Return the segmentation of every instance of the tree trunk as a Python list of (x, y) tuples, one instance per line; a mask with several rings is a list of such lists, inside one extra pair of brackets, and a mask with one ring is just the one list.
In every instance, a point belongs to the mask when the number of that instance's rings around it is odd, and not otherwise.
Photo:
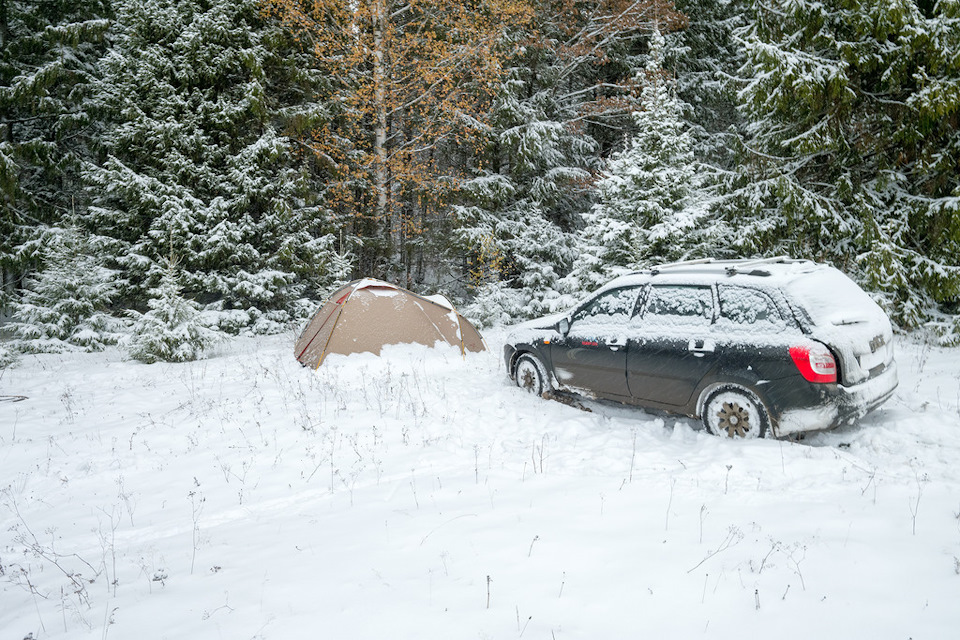
[(5, 50), (9, 35), (7, 12), (7, 0), (0, 0), (0, 51)]
[[(7, 0), (0, 0), (0, 53), (6, 54), (6, 49), (9, 38), (9, 32), (7, 10)], [(2, 122), (3, 132), (3, 138), (9, 143), (13, 143), (13, 122)]]
[(387, 131), (386, 76), (385, 34), (386, 28), (386, 0), (370, 0), (368, 5), (371, 17), (373, 32), (374, 130), (374, 184), (376, 196), (375, 215), (378, 221), (388, 221), (388, 178), (387, 155)]

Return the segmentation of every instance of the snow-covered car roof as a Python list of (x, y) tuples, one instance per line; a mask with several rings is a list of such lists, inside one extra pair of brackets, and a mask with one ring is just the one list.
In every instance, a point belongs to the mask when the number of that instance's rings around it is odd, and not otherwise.
[(789, 283), (803, 276), (813, 273), (827, 271), (840, 272), (827, 265), (820, 264), (807, 260), (797, 260), (784, 257), (763, 259), (717, 260), (711, 259), (697, 260), (660, 265), (618, 277), (605, 285), (602, 290), (632, 285), (654, 282), (659, 279), (693, 284), (718, 282), (722, 277), (724, 282), (733, 282), (742, 284), (750, 282), (763, 284), (774, 287), (784, 287)]
[(851, 279), (834, 267), (810, 261), (779, 257), (756, 260), (715, 260), (709, 259), (661, 265), (616, 278), (605, 285), (600, 291), (661, 281), (673, 284), (731, 284), (760, 286), (783, 291), (791, 298), (802, 303), (803, 309), (815, 324), (822, 327), (849, 325), (861, 325), (865, 333), (875, 332), (864, 339), (869, 340), (882, 327), (884, 333), (889, 333), (889, 323), (883, 310)]

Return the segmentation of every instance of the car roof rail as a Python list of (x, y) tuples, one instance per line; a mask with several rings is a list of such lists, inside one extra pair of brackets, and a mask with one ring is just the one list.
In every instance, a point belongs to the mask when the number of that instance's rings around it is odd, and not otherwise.
[(810, 260), (796, 259), (782, 255), (773, 257), (750, 259), (724, 259), (706, 258), (675, 262), (652, 266), (648, 271), (654, 276), (662, 271), (688, 267), (705, 266), (723, 267), (728, 275), (740, 274), (763, 275), (770, 275), (770, 272), (756, 267), (772, 264), (791, 264), (808, 263), (813, 264)]

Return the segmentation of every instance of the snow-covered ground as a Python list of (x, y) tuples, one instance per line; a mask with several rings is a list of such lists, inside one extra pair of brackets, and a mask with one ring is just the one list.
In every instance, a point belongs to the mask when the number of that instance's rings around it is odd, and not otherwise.
[(150, 366), (124, 360), (119, 353), (29, 356), (0, 377), (0, 393), (29, 396), (22, 402), (0, 401), (0, 627), (2, 638), (275, 638), (386, 639), (533, 638), (549, 640), (639, 638), (957, 638), (960, 630), (960, 371), (957, 354), (905, 338), (897, 343), (902, 384), (893, 400), (855, 426), (794, 442), (733, 442), (708, 436), (690, 420), (657, 416), (605, 403), (587, 403), (592, 412), (531, 397), (511, 386), (501, 370), (499, 335), (491, 334), (489, 353), (461, 357), (455, 349), (390, 348), (384, 356), (331, 357), (316, 373), (301, 368), (292, 356), (293, 336), (235, 340), (203, 362)]

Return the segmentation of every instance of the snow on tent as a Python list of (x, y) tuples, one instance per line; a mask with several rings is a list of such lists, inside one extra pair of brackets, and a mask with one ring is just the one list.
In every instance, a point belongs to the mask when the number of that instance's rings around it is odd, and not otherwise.
[(373, 279), (364, 279), (351, 282), (334, 293), (312, 318), (300, 335), (295, 346), (295, 355), (302, 365), (317, 368), (329, 353), (347, 354), (369, 352), (379, 355), (382, 345), (415, 343), (433, 346), (439, 341), (459, 347), (462, 353), (486, 350), (482, 338), (474, 326), (459, 314), (443, 296), (423, 297), (389, 283)]

